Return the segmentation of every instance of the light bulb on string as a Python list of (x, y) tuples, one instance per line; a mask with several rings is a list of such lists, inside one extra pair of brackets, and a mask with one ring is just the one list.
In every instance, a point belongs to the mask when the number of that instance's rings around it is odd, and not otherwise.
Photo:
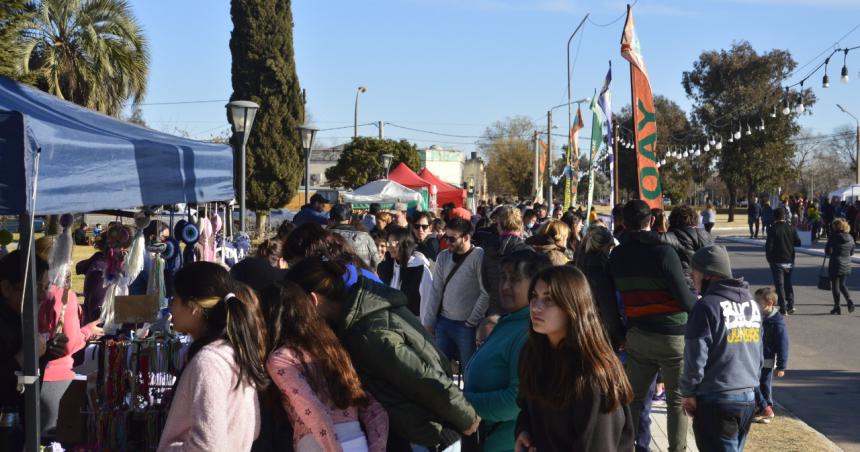
[(752, 130), (748, 122), (747, 124), (747, 129), (745, 134), (748, 136), (752, 135)]
[(798, 114), (802, 114), (805, 110), (805, 108), (803, 102), (803, 81), (801, 81), (800, 84), (800, 88), (798, 96), (798, 102), (796, 107), (796, 111)]
[(822, 81), (822, 87), (825, 88), (829, 88), (830, 86), (830, 82), (829, 77), (827, 73), (828, 65), (829, 65), (830, 57), (829, 57), (825, 59), (824, 70), (824, 75)]
[(708, 144), (712, 145), (712, 146), (716, 144), (716, 141), (714, 137), (712, 136), (710, 139)]
[(849, 78), (847, 64), (847, 55), (849, 51), (848, 48), (844, 49), (844, 54), (843, 67), (841, 73), (841, 82), (845, 84), (849, 83)]
[(765, 129), (765, 124), (763, 118), (761, 118), (761, 124), (759, 128), (760, 131), (764, 131)]
[(777, 116), (777, 110), (775, 105), (773, 108), (773, 110), (770, 115), (771, 118), (776, 118)]
[(694, 154), (697, 157), (701, 155), (701, 151), (697, 149)]
[(734, 141), (733, 136), (734, 135), (730, 132), (728, 140), (729, 143), (733, 143)]
[(710, 143), (706, 143), (703, 148), (704, 151), (707, 152), (710, 150)]
[(723, 146), (722, 137), (720, 137), (720, 140), (716, 143), (715, 148), (717, 150), (721, 150)]
[(785, 89), (784, 103), (784, 107), (782, 110), (783, 115), (788, 115), (791, 113), (791, 109), (789, 105), (789, 89), (787, 86)]
[(686, 149), (682, 155), (685, 159), (686, 158), (689, 156), (689, 151), (687, 150)]
[(739, 128), (734, 134), (734, 139), (739, 140), (740, 140), (742, 132), (741, 131), (740, 125), (739, 124)]

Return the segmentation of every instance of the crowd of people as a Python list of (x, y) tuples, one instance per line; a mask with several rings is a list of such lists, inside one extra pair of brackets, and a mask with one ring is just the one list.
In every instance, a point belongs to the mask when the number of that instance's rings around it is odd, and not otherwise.
[[(178, 380), (158, 449), (165, 451), (207, 450), (396, 451), (650, 450), (650, 403), (662, 395), (667, 402), (669, 450), (685, 450), (690, 425), (701, 450), (742, 450), (752, 421), (769, 422), (773, 417), (772, 377), (785, 375), (788, 359), (788, 340), (783, 315), (793, 308), (790, 277), (793, 253), (779, 247), (794, 240), (792, 228), (770, 227), (768, 259), (789, 283), (751, 293), (747, 283), (734, 276), (727, 251), (713, 242), (706, 218), (687, 205), (664, 212), (635, 199), (613, 210), (611, 225), (593, 211), (550, 209), (546, 205), (482, 204), (474, 212), (445, 205), (439, 213), (415, 211), (399, 203), (387, 212), (374, 204), (364, 213), (316, 196), (296, 216), (279, 227), (277, 234), (257, 246), (256, 253), (228, 269), (211, 261), (187, 263), (171, 277), (171, 318), (174, 330), (192, 337), (187, 362)], [(44, 282), (44, 360), (49, 372), (62, 380), (82, 342), (103, 333), (96, 324), (67, 313), (65, 339), (51, 334), (63, 308), (61, 291)], [(4, 323), (2, 361), (20, 370), (20, 273), (14, 252), (2, 260), (0, 319)], [(847, 297), (844, 262), (836, 259), (834, 297)], [(3, 404), (21, 402), (10, 388), (15, 374), (4, 374)], [(834, 239), (831, 254), (841, 256), (854, 250)], [(834, 219), (833, 230), (847, 229), (847, 222)], [(148, 236), (159, 237), (164, 226), (155, 226)], [(776, 213), (774, 223), (785, 222), (784, 214)]]

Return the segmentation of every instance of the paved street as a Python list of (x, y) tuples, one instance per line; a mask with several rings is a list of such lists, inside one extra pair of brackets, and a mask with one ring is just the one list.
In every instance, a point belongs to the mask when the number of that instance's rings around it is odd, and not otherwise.
[[(797, 314), (787, 318), (791, 343), (789, 367), (785, 378), (775, 382), (774, 398), (811, 426), (848, 451), (860, 451), (860, 368), (860, 310), (849, 316), (843, 305), (843, 316), (828, 315), (833, 303), (830, 292), (818, 290), (816, 284), (822, 258), (798, 253), (794, 275)], [(720, 241), (730, 251), (735, 275), (744, 277), (751, 285), (752, 290), (773, 283), (761, 246)], [(849, 289), (855, 294), (854, 301), (860, 300), (860, 272), (856, 268), (849, 281)]]

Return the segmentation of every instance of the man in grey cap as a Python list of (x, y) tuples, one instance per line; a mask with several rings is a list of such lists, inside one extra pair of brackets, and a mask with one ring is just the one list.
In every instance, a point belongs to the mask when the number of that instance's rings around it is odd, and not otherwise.
[(702, 296), (689, 315), (685, 337), (684, 368), (680, 383), (684, 409), (693, 419), (693, 427), (698, 447), (703, 450), (739, 451), (743, 449), (755, 410), (754, 389), (758, 384), (763, 359), (761, 337), (762, 318), (758, 307), (745, 281), (733, 278), (729, 256), (724, 247), (713, 245), (699, 249), (692, 257), (692, 283)]

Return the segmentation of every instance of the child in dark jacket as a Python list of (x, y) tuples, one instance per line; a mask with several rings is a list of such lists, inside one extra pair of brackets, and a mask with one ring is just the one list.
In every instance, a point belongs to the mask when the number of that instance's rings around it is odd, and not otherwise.
[(767, 424), (774, 418), (772, 390), (773, 373), (780, 378), (784, 376), (787, 366), (789, 346), (789, 340), (784, 318), (775, 306), (778, 298), (774, 288), (767, 287), (758, 289), (755, 293), (755, 299), (758, 304), (763, 318), (762, 325), (763, 332), (762, 337), (764, 359), (761, 373), (759, 389), (756, 394), (757, 398), (758, 412), (754, 418), (755, 422)]

